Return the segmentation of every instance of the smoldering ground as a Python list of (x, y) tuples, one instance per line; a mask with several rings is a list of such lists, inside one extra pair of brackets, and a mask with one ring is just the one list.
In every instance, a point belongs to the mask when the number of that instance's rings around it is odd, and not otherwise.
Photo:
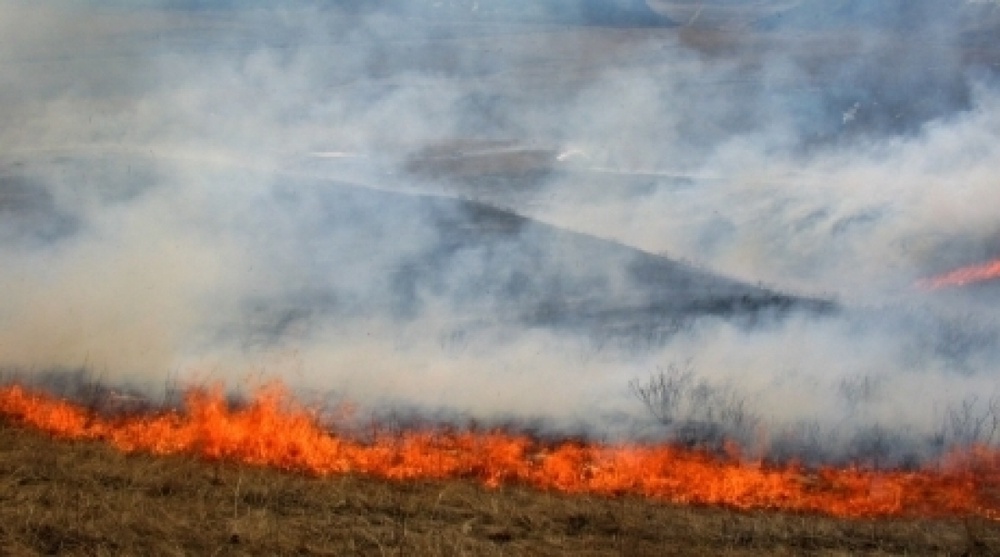
[(781, 17), (714, 28), (677, 27), (654, 12), (609, 4), (458, 3), (450, 5), (265, 6), (6, 2), (0, 16), (2, 164), (0, 175), (0, 340), (5, 368), (27, 375), (85, 367), (104, 380), (157, 392), (166, 381), (222, 380), (233, 386), (257, 376), (276, 376), (295, 388), (354, 401), (369, 409), (537, 423), (608, 438), (738, 439), (760, 450), (823, 457), (920, 457), (960, 443), (995, 440), (1000, 404), (995, 365), (998, 327), (989, 308), (995, 285), (931, 293), (913, 287), (919, 277), (998, 256), (994, 173), (1000, 106), (995, 73), (1000, 47), (992, 37), (994, 6), (968, 3), (955, 13), (935, 2), (873, 3), (829, 13), (810, 1)]

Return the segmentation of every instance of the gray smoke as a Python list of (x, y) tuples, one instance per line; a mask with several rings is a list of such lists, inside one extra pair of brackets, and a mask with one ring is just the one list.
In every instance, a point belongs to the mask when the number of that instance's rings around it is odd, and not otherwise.
[(711, 18), (680, 28), (661, 4), (622, 1), (306, 3), (166, 2), (1, 2), (0, 19), (0, 366), (25, 376), (85, 367), (103, 380), (155, 392), (166, 383), (221, 380), (238, 389), (263, 377), (278, 377), (296, 389), (354, 401), (371, 410), (529, 423), (611, 439), (672, 437), (696, 443), (728, 436), (770, 453), (902, 462), (972, 441), (996, 442), (1000, 385), (995, 376), (1000, 329), (988, 307), (999, 297), (996, 284), (930, 293), (913, 286), (920, 277), (1000, 256), (994, 162), (1000, 159), (1000, 95), (996, 86), (998, 10), (993, 2), (800, 2), (793, 10), (732, 14), (727, 2)]

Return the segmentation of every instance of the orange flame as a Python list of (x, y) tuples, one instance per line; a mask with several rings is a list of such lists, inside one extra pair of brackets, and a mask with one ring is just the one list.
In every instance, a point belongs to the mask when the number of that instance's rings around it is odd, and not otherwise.
[(935, 468), (918, 471), (874, 471), (854, 468), (807, 470), (797, 465), (769, 466), (672, 446), (601, 445), (576, 442), (546, 444), (525, 436), (501, 432), (419, 430), (364, 443), (324, 428), (314, 413), (293, 401), (279, 386), (260, 389), (246, 407), (232, 408), (220, 391), (189, 390), (184, 410), (113, 418), (87, 411), (79, 405), (15, 385), (0, 388), (0, 416), (64, 439), (101, 439), (123, 451), (159, 454), (188, 454), (211, 460), (227, 460), (319, 475), (358, 473), (397, 480), (466, 478), (477, 480), (490, 487), (518, 484), (573, 493), (608, 495), (634, 494), (676, 503), (717, 505), (743, 509), (765, 509), (824, 513), (841, 517), (942, 516), (1000, 516), (1000, 501), (989, 496), (1000, 483), (1000, 452), (976, 448)]
[(937, 289), (955, 286), (959, 286), (991, 280), (1000, 279), (1000, 259), (998, 259), (987, 263), (963, 267), (947, 273), (919, 281), (918, 286), (924, 289)]

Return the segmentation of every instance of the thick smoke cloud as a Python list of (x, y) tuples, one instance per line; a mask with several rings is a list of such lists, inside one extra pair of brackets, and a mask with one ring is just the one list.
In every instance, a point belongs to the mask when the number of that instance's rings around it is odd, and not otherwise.
[[(350, 399), (375, 412), (394, 410), (528, 423), (611, 438), (732, 435), (762, 450), (803, 452), (822, 458), (925, 455), (953, 443), (986, 439), (970, 422), (998, 417), (997, 326), (986, 306), (998, 296), (993, 285), (932, 293), (914, 287), (920, 277), (1000, 255), (993, 167), (1000, 139), (995, 4), (922, 2), (802, 3), (795, 10), (712, 20), (712, 26), (677, 27), (664, 12), (635, 2), (491, 2), (306, 4), (53, 2), (0, 1), (0, 274), (0, 365), (24, 375), (85, 367), (106, 381), (157, 391), (165, 382), (222, 380), (238, 386), (261, 376), (278, 376), (297, 389)], [(635, 394), (659, 375), (686, 396), (658, 421)]]

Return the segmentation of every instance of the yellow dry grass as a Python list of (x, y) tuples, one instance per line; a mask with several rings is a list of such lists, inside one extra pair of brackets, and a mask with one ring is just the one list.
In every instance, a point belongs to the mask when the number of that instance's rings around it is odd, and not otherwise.
[(493, 555), (843, 555), (1000, 555), (1000, 525), (979, 519), (944, 521), (847, 521), (821, 517), (676, 506), (634, 498), (578, 497), (514, 487), (491, 490), (463, 481), (395, 483), (354, 476), (313, 478), (225, 463), (208, 463), (184, 457), (161, 458), (121, 454), (100, 443), (63, 443), (0, 421), (0, 554), (5, 555)]

